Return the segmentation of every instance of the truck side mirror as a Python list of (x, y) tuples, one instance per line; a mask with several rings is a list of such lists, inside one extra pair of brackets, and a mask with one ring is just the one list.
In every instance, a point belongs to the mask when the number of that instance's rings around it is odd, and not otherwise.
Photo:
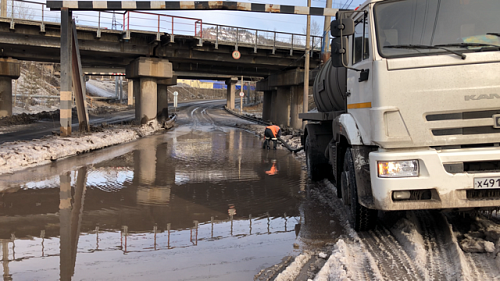
[(355, 30), (354, 27), (354, 23), (353, 19), (349, 18), (339, 18), (337, 19), (332, 21), (330, 25), (330, 32), (333, 37), (340, 37), (342, 31), (342, 36), (349, 36), (353, 35)]
[(346, 37), (337, 37), (333, 39), (332, 38), (331, 47), (331, 58), (332, 66), (335, 67), (346, 67), (348, 64), (348, 52), (349, 48), (348, 45), (348, 41)]

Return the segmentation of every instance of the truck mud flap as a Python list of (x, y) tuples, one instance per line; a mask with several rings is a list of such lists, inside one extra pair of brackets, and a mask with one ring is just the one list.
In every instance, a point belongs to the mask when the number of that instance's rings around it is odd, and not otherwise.
[(369, 158), (369, 153), (378, 149), (376, 147), (364, 146), (352, 146), (351, 150), (353, 158), (356, 177), (356, 181), (357, 185), (359, 201), (365, 208), (375, 209), (372, 192), (371, 183), (370, 171)]

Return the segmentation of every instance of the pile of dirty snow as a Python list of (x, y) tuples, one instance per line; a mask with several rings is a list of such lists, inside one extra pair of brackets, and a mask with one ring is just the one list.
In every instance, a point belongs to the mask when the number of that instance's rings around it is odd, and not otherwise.
[[(482, 217), (476, 217), (474, 222), (471, 226), (471, 230), (468, 232), (463, 234), (459, 233), (455, 233), (459, 242), (460, 246), (464, 252), (475, 253), (493, 253), (497, 254), (500, 253), (500, 225), (490, 220), (486, 219)], [(500, 254), (496, 257), (500, 260)]]
[(128, 128), (112, 127), (101, 132), (86, 135), (86, 134), (77, 135), (69, 137), (49, 136), (38, 140), (9, 142), (0, 145), (0, 174), (11, 173), (30, 167), (49, 163), (55, 160), (88, 152), (110, 146), (135, 140), (152, 134), (162, 129), (160, 125), (156, 122), (149, 122), (151, 123), (137, 127), (126, 127)]

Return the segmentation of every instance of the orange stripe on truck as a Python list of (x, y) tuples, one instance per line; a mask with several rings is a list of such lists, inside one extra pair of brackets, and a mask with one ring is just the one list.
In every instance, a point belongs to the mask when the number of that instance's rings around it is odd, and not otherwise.
[(348, 104), (347, 107), (349, 109), (354, 109), (367, 108), (371, 108), (372, 106), (371, 107), (371, 102), (365, 102), (367, 103), (362, 103)]

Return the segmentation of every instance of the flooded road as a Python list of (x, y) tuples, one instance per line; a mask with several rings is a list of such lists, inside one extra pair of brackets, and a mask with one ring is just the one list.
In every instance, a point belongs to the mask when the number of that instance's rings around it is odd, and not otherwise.
[(325, 212), (306, 199), (306, 175), (298, 161), (286, 150), (262, 150), (260, 140), (254, 134), (232, 127), (236, 123), (246, 123), (223, 112), (220, 102), (202, 102), (188, 105), (179, 110), (178, 127), (163, 134), (149, 137), (130, 143), (55, 162), (51, 164), (0, 177), (0, 239), (4, 280), (251, 280), (261, 270), (281, 262), (284, 257), (299, 254), (301, 250), (329, 242), (331, 231), (341, 231)]

